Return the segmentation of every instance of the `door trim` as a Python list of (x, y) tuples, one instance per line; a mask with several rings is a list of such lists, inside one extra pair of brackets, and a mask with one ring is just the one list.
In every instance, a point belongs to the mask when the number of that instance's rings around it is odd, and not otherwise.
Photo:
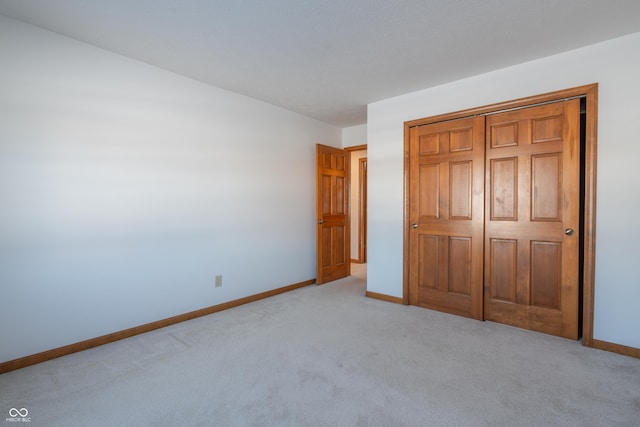
[(366, 263), (367, 257), (367, 198), (368, 184), (367, 180), (368, 173), (367, 169), (368, 167), (368, 161), (367, 157), (359, 158), (359, 175), (358, 182), (359, 186), (358, 209), (358, 257), (358, 263)]
[(594, 347), (593, 330), (595, 272), (596, 194), (597, 123), (598, 91), (598, 83), (586, 85), (562, 90), (459, 111), (405, 122), (404, 127), (404, 192), (403, 273), (403, 301), (404, 305), (409, 305), (409, 259), (408, 255), (410, 227), (409, 208), (409, 129), (418, 126), (479, 115), (484, 115), (511, 109), (524, 107), (578, 97), (586, 99), (586, 116), (584, 158), (584, 195), (582, 200), (584, 204), (583, 220), (584, 224), (583, 247), (584, 254), (583, 263), (583, 284), (582, 305), (583, 309), (582, 324), (582, 342), (584, 346)]

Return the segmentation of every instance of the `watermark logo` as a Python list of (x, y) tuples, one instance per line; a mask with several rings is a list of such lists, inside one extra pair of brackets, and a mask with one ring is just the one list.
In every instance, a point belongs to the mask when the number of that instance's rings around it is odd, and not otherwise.
[(9, 417), (5, 419), (5, 422), (31, 422), (31, 417), (28, 417), (29, 412), (27, 408), (22, 408), (18, 409), (14, 407), (9, 410)]

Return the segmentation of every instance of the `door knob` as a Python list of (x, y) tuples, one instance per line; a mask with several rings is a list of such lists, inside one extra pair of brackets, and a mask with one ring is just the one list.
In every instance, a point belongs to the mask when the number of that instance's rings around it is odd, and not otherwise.
[(413, 229), (417, 229), (418, 228), (418, 224), (414, 223), (413, 222), (412, 227)]
[(570, 236), (572, 236), (574, 234), (574, 230), (571, 228), (566, 228), (564, 231), (565, 235)]
[(324, 221), (321, 219), (317, 221), (319, 225), (320, 224), (323, 224)]

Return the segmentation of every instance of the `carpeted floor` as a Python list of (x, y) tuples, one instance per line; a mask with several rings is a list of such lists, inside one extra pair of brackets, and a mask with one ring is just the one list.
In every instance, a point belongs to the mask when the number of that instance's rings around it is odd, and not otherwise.
[(0, 424), (12, 408), (28, 408), (29, 426), (471, 426), (640, 426), (640, 360), (582, 347), (579, 343), (488, 322), (480, 322), (427, 310), (384, 302), (364, 297), (365, 283), (362, 267), (356, 265), (355, 276), (320, 286), (311, 286), (257, 302), (30, 367), (0, 375)]

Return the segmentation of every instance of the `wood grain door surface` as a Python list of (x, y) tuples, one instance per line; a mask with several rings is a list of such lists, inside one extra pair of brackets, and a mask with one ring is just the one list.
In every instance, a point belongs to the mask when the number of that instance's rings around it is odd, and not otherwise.
[(317, 221), (316, 234), (316, 283), (320, 284), (348, 276), (350, 272), (350, 243), (348, 210), (349, 190), (349, 165), (347, 152), (341, 149), (317, 144), (316, 149), (316, 217)]
[(409, 150), (409, 215), (412, 228), (409, 235), (409, 304), (421, 306), (482, 320), (483, 229), (484, 143), (484, 116), (414, 127), (410, 129)]
[(418, 126), (409, 129), (409, 164), (408, 217), (411, 224), (408, 240), (408, 287), (410, 304), (479, 319), (485, 319), (573, 339), (578, 337), (580, 176), (579, 100), (575, 99), (505, 112)]
[(487, 146), (486, 153), (485, 293), (484, 300), (485, 319), (573, 339), (578, 339), (580, 168), (579, 118), (580, 100), (571, 100), (487, 116), (486, 131)]

